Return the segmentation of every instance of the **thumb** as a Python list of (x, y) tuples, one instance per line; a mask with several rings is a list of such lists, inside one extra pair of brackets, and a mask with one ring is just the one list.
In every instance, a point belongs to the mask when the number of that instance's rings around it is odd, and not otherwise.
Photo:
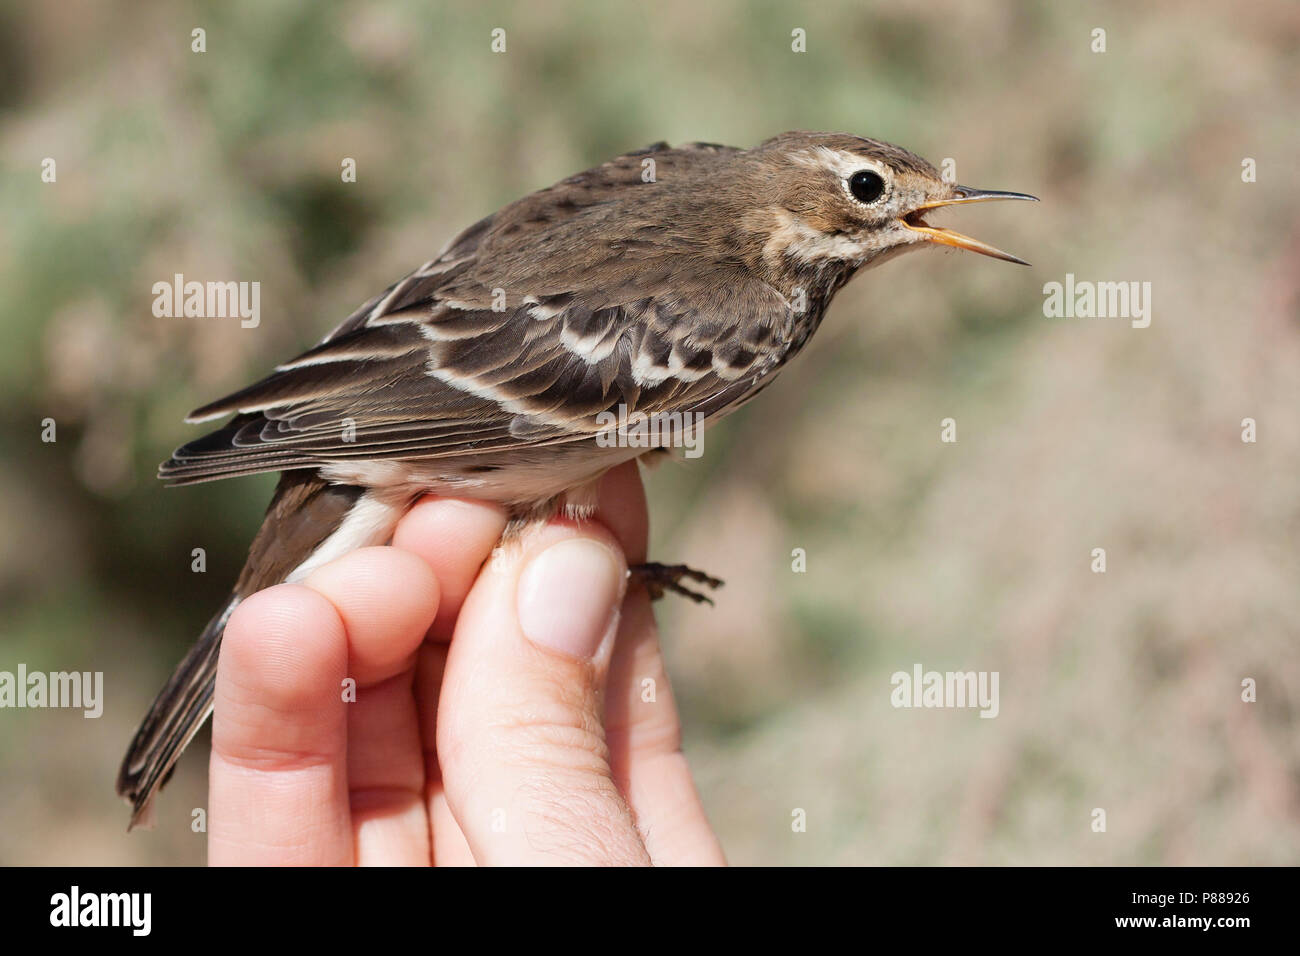
[(625, 864), (650, 862), (624, 799), (612, 779), (603, 725), (603, 694), (627, 576), (626, 560), (615, 538), (599, 524), (556, 522), (531, 529), (497, 550), (481, 572), (458, 617), (440, 693), (437, 720), (437, 750), (448, 804), (479, 863), (519, 865), (537, 863)]

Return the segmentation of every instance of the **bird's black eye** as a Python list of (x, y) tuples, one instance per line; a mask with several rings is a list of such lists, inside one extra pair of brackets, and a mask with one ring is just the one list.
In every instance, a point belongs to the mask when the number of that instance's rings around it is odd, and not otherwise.
[(854, 198), (865, 204), (872, 203), (882, 195), (885, 185), (883, 178), (878, 173), (868, 170), (861, 170), (854, 173), (849, 180), (849, 189)]

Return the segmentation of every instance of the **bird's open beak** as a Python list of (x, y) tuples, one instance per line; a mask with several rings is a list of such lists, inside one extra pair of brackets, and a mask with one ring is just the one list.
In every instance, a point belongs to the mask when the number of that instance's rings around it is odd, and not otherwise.
[(1029, 263), (983, 242), (949, 229), (932, 226), (924, 221), (923, 214), (928, 210), (952, 205), (1000, 200), (1018, 200), (1039, 201), (1035, 196), (1013, 192), (977, 189), (956, 185), (951, 198), (935, 201), (921, 206), (909, 213), (900, 221), (909, 229), (924, 234), (927, 241), (969, 250), (998, 259), (1025, 265)]

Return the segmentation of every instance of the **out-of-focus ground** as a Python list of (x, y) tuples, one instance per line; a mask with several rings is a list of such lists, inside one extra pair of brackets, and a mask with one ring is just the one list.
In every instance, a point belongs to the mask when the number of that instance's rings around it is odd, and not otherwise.
[[(787, 128), (844, 130), (896, 141), (938, 162), (951, 156), (963, 183), (1036, 192), (1045, 202), (963, 209), (944, 220), (1032, 260), (1030, 270), (963, 253), (917, 253), (864, 275), (839, 296), (819, 336), (774, 388), (707, 436), (703, 459), (661, 466), (649, 477), (658, 556), (704, 567), (728, 579), (715, 609), (663, 604), (660, 619), (686, 722), (686, 748), (730, 859), (742, 863), (1295, 864), (1300, 858), (1300, 559), (1300, 130), (1300, 8), (1291, 3), (679, 3), (631, 4), (215, 3), (155, 1), (121, 7), (82, 2), (0, 5), (0, 528), (0, 670), (104, 670), (108, 696), (102, 720), (62, 711), (0, 710), (0, 861), (7, 863), (202, 862), (205, 843), (188, 829), (190, 808), (203, 805), (206, 735), (187, 757), (161, 803), (162, 826), (129, 836), (112, 788), (119, 756), (150, 699), (234, 577), (273, 483), (265, 477), (166, 491), (152, 478), (157, 461), (198, 432), (181, 417), (311, 343), (372, 294), (429, 257), (459, 228), (515, 197), (654, 139), (752, 144)], [(261, 281), (263, 324), (153, 317), (151, 285), (173, 276)], [(1000, 672), (1001, 714), (891, 708), (891, 673), (924, 668)], [(1042, 285), (1065, 277), (1152, 283), (1152, 321), (1044, 318)], [(341, 158), (357, 159), (358, 182), (340, 183)], [(208, 573), (190, 572), (192, 548), (207, 549)], [(192, 28), (207, 29), (207, 53), (190, 52)], [(938, 441), (945, 417), (957, 420), (957, 443)], [(58, 421), (58, 442), (39, 441), (45, 417)], [(506, 53), (489, 51), (492, 28), (506, 29)], [(40, 182), (43, 158), (57, 160), (57, 183)], [(1243, 418), (1257, 421), (1258, 442), (1240, 441)], [(792, 29), (806, 29), (807, 53), (791, 52)], [(1243, 679), (1257, 680), (1258, 702), (1241, 702)], [(1245, 157), (1257, 160), (1258, 182), (1241, 182)], [(1097, 547), (1106, 548), (1107, 572), (1089, 570)], [(1091, 52), (1096, 27), (1106, 29), (1107, 53)], [(794, 809), (807, 811), (807, 832), (791, 832)], [(806, 549), (807, 572), (792, 572), (794, 548)], [(1106, 833), (1092, 831), (1093, 808), (1106, 810)]]

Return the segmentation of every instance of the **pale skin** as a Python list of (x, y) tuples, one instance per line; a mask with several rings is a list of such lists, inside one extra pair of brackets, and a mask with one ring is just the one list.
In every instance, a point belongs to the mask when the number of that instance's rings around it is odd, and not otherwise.
[[(500, 507), (479, 502), (426, 497), (401, 520), (390, 547), (364, 548), (321, 568), (299, 583), (277, 585), (244, 601), (227, 625), (217, 676), (209, 786), (209, 862), (220, 865), (722, 864), (725, 858), (703, 811), (680, 746), (680, 725), (645, 589), (626, 586), (625, 566), (645, 560), (647, 529), (645, 499), (635, 462), (611, 471), (601, 482), (597, 514), (586, 522), (555, 520), (493, 553), (507, 520)], [(356, 681), (355, 703), (344, 701), (346, 678)]]

